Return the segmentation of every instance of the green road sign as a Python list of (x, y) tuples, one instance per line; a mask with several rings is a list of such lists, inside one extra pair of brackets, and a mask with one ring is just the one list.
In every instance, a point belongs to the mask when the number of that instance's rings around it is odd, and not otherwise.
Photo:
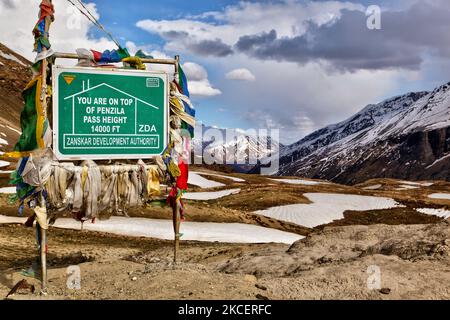
[(156, 72), (86, 68), (67, 68), (58, 66), (53, 69), (53, 86), (54, 90), (53, 101), (53, 147), (56, 157), (61, 160), (77, 160), (90, 159), (94, 160), (109, 159), (143, 159), (162, 154), (168, 144), (168, 75), (163, 72)]

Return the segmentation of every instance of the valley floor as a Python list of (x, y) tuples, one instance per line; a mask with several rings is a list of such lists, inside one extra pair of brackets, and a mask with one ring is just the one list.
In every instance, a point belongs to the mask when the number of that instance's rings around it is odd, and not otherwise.
[[(37, 289), (34, 294), (21, 289), (9, 299), (225, 299), (450, 299), (450, 225), (447, 219), (450, 215), (450, 184), (444, 181), (426, 182), (413, 182), (384, 179), (373, 180), (357, 186), (345, 186), (328, 182), (288, 178), (278, 181), (269, 177), (223, 174), (216, 172), (206, 171), (196, 173), (189, 181), (193, 183), (186, 201), (188, 213), (182, 227), (183, 235), (178, 263), (173, 265), (173, 243), (169, 239), (174, 236), (169, 224), (170, 212), (167, 208), (149, 207), (128, 211), (132, 219), (116, 218), (90, 226), (81, 231), (77, 223), (66, 224), (70, 221), (62, 218), (49, 231), (49, 286), (48, 295), (41, 296), (39, 280), (24, 277), (20, 272), (33, 264), (36, 254), (34, 230), (17, 223), (17, 205), (8, 203), (8, 195), (0, 195), (0, 297), (4, 298), (17, 281), (25, 279)], [(81, 290), (72, 290), (67, 288), (68, 266), (79, 266), (81, 271)], [(165, 225), (155, 232), (155, 225)], [(133, 223), (140, 219), (144, 219), (146, 223)], [(259, 230), (257, 234), (251, 234), (252, 230)], [(236, 229), (237, 224), (245, 229)]]
[[(47, 296), (22, 291), (10, 298), (17, 299), (186, 299), (419, 299), (450, 299), (450, 227), (447, 222), (430, 225), (392, 226), (383, 225), (332, 227), (314, 233), (291, 246), (279, 244), (256, 244), (248, 245), (195, 242), (182, 242), (179, 262), (175, 266), (172, 262), (172, 243), (168, 241), (110, 235), (95, 232), (51, 229), (50, 252), (49, 290)], [(12, 285), (23, 278), (17, 271), (28, 267), (33, 261), (33, 230), (17, 225), (1, 225), (0, 230), (0, 253), (1, 261), (0, 296), (5, 297)], [(79, 265), (81, 269), (81, 290), (67, 290), (67, 269), (68, 265)], [(368, 289), (368, 283), (373, 275), (373, 265), (380, 269), (381, 287), (377, 289)], [(34, 284), (39, 292), (39, 281), (27, 279), (29, 283)]]

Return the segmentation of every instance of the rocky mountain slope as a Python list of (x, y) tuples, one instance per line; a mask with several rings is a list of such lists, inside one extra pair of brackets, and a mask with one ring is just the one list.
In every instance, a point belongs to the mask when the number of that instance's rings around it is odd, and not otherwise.
[(20, 115), (23, 105), (23, 101), (21, 95), (23, 89), (31, 78), (31, 72), (29, 66), (31, 63), (26, 59), (16, 53), (0, 43), (0, 148), (1, 152), (8, 151), (12, 148), (18, 139), (20, 134)]
[(415, 180), (436, 179), (450, 180), (450, 91), (450, 84), (445, 84), (430, 92), (410, 93), (390, 99), (375, 105), (370, 105), (346, 121), (326, 127), (313, 133), (296, 143), (285, 148), (281, 152), (279, 175), (296, 175), (305, 177), (326, 179), (341, 183), (358, 183), (371, 178), (394, 178)]

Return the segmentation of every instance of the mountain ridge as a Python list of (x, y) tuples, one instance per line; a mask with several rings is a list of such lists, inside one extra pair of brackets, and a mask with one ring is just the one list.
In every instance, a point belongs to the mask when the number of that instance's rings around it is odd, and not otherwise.
[[(311, 178), (317, 178), (350, 184), (373, 178), (428, 179), (449, 179), (450, 155), (450, 82), (438, 87), (432, 91), (412, 92), (387, 99), (380, 103), (368, 105), (347, 120), (320, 129), (291, 145), (284, 148), (280, 155), (280, 169), (277, 175), (298, 175)], [(439, 170), (433, 168), (437, 163)]]

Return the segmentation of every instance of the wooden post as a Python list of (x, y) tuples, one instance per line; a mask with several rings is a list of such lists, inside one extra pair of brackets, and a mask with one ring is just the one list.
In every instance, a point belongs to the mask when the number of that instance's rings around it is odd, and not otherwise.
[[(178, 263), (177, 262), (177, 258), (179, 249), (180, 235), (180, 208), (181, 210), (179, 203), (177, 199), (175, 199), (175, 204), (173, 207), (173, 220), (175, 237), (174, 242), (174, 264)], [(176, 55), (174, 60), (175, 62), (175, 68), (174, 79), (177, 84), (179, 81), (179, 57), (180, 56)]]
[(174, 61), (175, 59), (175, 68), (174, 79), (178, 84), (179, 80), (179, 62), (180, 58), (179, 55), (176, 55)]

